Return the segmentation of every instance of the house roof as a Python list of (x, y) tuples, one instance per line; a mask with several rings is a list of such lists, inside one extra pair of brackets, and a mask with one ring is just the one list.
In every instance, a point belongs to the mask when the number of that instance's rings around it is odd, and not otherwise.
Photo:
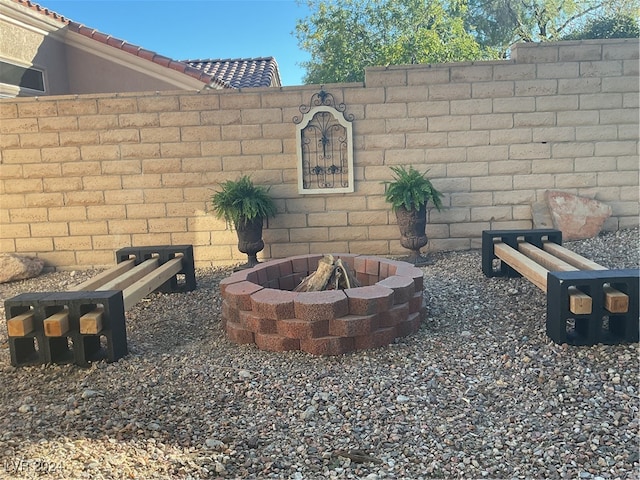
[(149, 50), (143, 48), (73, 21), (51, 10), (29, 0), (13, 0), (14, 2), (41, 14), (66, 26), (69, 30), (107, 45), (118, 49), (154, 63), (177, 71), (196, 79), (215, 88), (234, 88), (227, 82), (219, 78), (200, 69), (194, 67), (185, 62), (177, 61)]
[(235, 88), (252, 87), (260, 87), (281, 86), (281, 82), (277, 62), (273, 57), (259, 57), (261, 58), (241, 59), (214, 59), (184, 60), (183, 62), (193, 67), (206, 74), (221, 80)]

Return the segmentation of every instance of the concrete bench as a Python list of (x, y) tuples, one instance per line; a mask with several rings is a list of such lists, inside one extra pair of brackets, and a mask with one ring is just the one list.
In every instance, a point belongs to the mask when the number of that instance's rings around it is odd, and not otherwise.
[(96, 360), (116, 361), (128, 353), (126, 334), (125, 312), (152, 291), (171, 292), (184, 292), (196, 289), (193, 249), (191, 245), (122, 248), (116, 252), (116, 266), (66, 291), (24, 293), (4, 301), (12, 366), (19, 366), (52, 363), (74, 363), (84, 367)]
[(637, 342), (639, 334), (638, 322), (639, 310), (638, 292), (640, 273), (639, 269), (608, 269), (567, 249), (562, 246), (562, 231), (551, 229), (531, 230), (500, 230), (484, 231), (482, 237), (482, 271), (488, 277), (516, 277), (523, 276), (547, 294), (547, 307), (546, 330), (548, 336), (557, 344), (590, 345), (601, 343), (612, 344), (626, 342)]

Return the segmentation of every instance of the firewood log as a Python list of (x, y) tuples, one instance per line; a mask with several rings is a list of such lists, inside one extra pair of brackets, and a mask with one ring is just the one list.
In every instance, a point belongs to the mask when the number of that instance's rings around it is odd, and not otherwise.
[(344, 263), (341, 259), (335, 260), (331, 254), (326, 254), (319, 262), (317, 270), (302, 280), (302, 282), (293, 290), (296, 292), (303, 292), (320, 291), (334, 289), (341, 289), (354, 288), (360, 286), (355, 276), (351, 271), (348, 265)]
[(318, 269), (313, 273), (306, 277), (293, 291), (300, 292), (320, 291), (324, 290), (332, 275), (334, 270), (334, 257), (330, 254), (325, 256), (318, 262)]

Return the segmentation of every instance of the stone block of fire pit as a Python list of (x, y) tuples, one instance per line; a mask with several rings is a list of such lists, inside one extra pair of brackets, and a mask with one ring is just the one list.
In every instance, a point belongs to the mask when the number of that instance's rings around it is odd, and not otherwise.
[(394, 293), (394, 297), (393, 302), (395, 305), (407, 303), (415, 292), (415, 283), (413, 278), (406, 276), (401, 276), (395, 275), (379, 281), (377, 284), (378, 285), (392, 289)]
[(251, 295), (263, 289), (264, 287), (248, 281), (242, 281), (237, 283), (226, 286), (224, 294), (224, 298), (231, 307), (235, 307), (240, 310), (252, 310), (252, 306)]
[(331, 290), (333, 291), (315, 292), (300, 292), (294, 301), (295, 313), (296, 318), (308, 321), (327, 320), (346, 315), (349, 310), (347, 297), (343, 291)]
[(276, 334), (255, 334), (255, 342), (258, 348), (262, 350), (280, 352), (296, 350), (300, 350), (300, 339), (289, 338)]
[(355, 343), (353, 338), (346, 337), (324, 336), (324, 337), (301, 339), (300, 342), (300, 349), (308, 353), (316, 355), (340, 355), (354, 350)]
[(242, 328), (252, 332), (264, 334), (277, 334), (277, 320), (271, 318), (263, 317), (250, 311), (239, 311), (239, 323)]
[(356, 337), (369, 335), (379, 328), (378, 314), (373, 314), (369, 315), (348, 315), (340, 318), (336, 318), (329, 321), (329, 334), (333, 336), (342, 337)]
[(269, 288), (258, 291), (251, 295), (252, 309), (257, 315), (276, 320), (280, 319), (295, 318), (294, 302), (297, 296), (294, 292)]
[(277, 333), (284, 337), (302, 339), (325, 336), (329, 334), (329, 319), (311, 321), (294, 318), (292, 319), (277, 320)]
[(344, 292), (348, 298), (349, 302), (349, 313), (355, 315), (367, 315), (385, 311), (389, 309), (393, 305), (394, 293), (392, 289), (377, 284), (368, 286), (344, 290)]
[(250, 344), (255, 342), (254, 333), (244, 328), (236, 322), (227, 321), (225, 327), (227, 334), (232, 342), (239, 344)]

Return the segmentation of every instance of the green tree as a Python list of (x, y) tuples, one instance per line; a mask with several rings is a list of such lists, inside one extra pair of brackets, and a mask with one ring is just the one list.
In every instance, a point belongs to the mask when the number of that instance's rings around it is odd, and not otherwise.
[(480, 46), (472, 34), (465, 30), (464, 19), (467, 2), (459, 0), (450, 1), (438, 0), (308, 0), (307, 4), (312, 15), (297, 22), (296, 34), (300, 47), (311, 54), (311, 59), (301, 65), (306, 68), (305, 83), (326, 83), (363, 81), (365, 67), (413, 63), (435, 63), (494, 58), (496, 53)]
[(621, 14), (602, 18), (592, 19), (582, 28), (562, 38), (565, 40), (598, 39), (625, 38), (636, 38), (640, 37), (640, 29), (637, 20), (632, 16), (625, 14)]
[(480, 44), (496, 48), (505, 55), (510, 45), (517, 42), (540, 42), (561, 40), (572, 32), (579, 30), (590, 22), (609, 16), (626, 15), (635, 18), (638, 10), (639, 0), (469, 0), (466, 18), (466, 29), (474, 31)]

